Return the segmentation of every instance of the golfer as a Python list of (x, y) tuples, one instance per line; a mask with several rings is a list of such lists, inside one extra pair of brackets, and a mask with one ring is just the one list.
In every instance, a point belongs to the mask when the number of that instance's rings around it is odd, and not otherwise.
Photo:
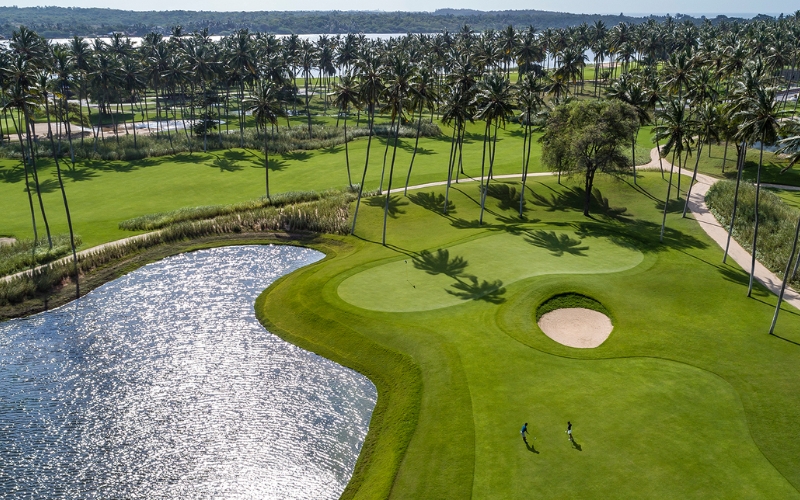
[(528, 431), (527, 428), (528, 424), (529, 423), (525, 422), (521, 429), (521, 433), (523, 441), (527, 442), (527, 435)]
[(573, 439), (571, 430), (572, 428), (572, 424), (568, 420), (568, 424), (566, 432), (568, 434), (568, 438), (571, 442)]

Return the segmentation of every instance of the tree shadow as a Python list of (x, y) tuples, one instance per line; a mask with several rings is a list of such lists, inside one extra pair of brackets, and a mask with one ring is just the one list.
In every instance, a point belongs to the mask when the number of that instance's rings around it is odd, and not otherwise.
[(230, 172), (239, 171), (243, 168), (235, 161), (226, 158), (220, 157), (216, 157), (213, 161), (211, 166), (219, 168), (220, 172)]
[(566, 253), (578, 256), (588, 256), (584, 252), (590, 248), (587, 246), (580, 246), (583, 240), (571, 238), (568, 234), (563, 233), (559, 235), (552, 231), (537, 230), (529, 233), (525, 238), (525, 241), (535, 246), (541, 247), (550, 251), (551, 255), (558, 257), (562, 256)]
[(435, 254), (427, 250), (423, 250), (418, 256), (413, 257), (413, 263), (415, 268), (422, 270), (431, 275), (444, 274), (453, 278), (464, 275), (464, 270), (468, 267), (468, 262), (462, 256), (456, 256), (451, 259), (448, 249), (438, 249)]
[[(398, 195), (391, 195), (389, 198), (388, 215), (393, 218), (397, 218), (398, 216), (407, 212), (399, 207), (410, 205), (407, 201), (402, 200), (402, 197)], [(377, 196), (366, 199), (366, 204), (371, 207), (375, 207), (383, 209), (386, 205), (386, 200), (385, 196)]]
[(11, 184), (20, 182), (24, 180), (24, 170), (22, 166), (17, 166), (19, 167), (0, 168), (0, 181), (2, 182)]
[[(667, 213), (682, 213), (685, 204), (685, 200), (681, 199), (670, 199), (667, 205)], [(655, 204), (655, 208), (660, 211), (664, 210), (664, 200), (657, 200)]]
[(290, 152), (284, 153), (280, 156), (285, 159), (296, 161), (304, 162), (308, 160), (312, 157), (312, 154), (306, 151), (294, 151)]
[(85, 167), (79, 168), (73, 170), (69, 169), (62, 169), (62, 175), (67, 178), (75, 182), (90, 180), (97, 177), (97, 173)]
[[(51, 193), (59, 189), (59, 183), (54, 179), (46, 179), (44, 180), (40, 180), (39, 185), (39, 189), (41, 193)], [(31, 193), (36, 193), (36, 185), (32, 178), (31, 180), (30, 178), (29, 185)]]
[(444, 290), (449, 294), (457, 297), (463, 300), (480, 300), (495, 304), (500, 304), (506, 301), (503, 296), (506, 292), (502, 280), (496, 280), (489, 282), (485, 280), (481, 281), (475, 276), (468, 276), (469, 283), (458, 279), (458, 282), (450, 286), (456, 290)]
[(519, 204), (519, 194), (515, 187), (502, 183), (495, 183), (493, 184), (489, 184), (487, 191), (487, 196), (491, 197), (499, 201), (497, 205), (501, 210), (518, 210)]
[[(432, 212), (438, 213), (444, 216), (443, 209), (445, 202), (445, 196), (442, 194), (426, 193), (422, 192), (409, 195), (408, 197), (412, 203)], [(456, 208), (452, 200), (448, 200), (447, 209), (448, 214), (455, 212)]]

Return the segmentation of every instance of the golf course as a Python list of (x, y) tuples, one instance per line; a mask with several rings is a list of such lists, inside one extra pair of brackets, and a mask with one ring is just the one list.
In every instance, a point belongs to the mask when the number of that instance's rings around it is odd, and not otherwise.
[[(304, 462), (293, 462), (279, 448), (265, 455), (282, 477), (274, 498), (303, 498), (303, 479), (323, 463), (330, 476), (315, 476), (315, 498), (800, 498), (800, 118), (797, 117), (796, 54), (752, 46), (759, 33), (776, 30), (775, 41), (800, 33), (800, 14), (750, 23), (650, 21), (607, 29), (602, 22), (580, 28), (475, 31), (369, 40), (365, 35), (313, 40), (240, 30), (215, 39), (175, 27), (171, 38), (154, 33), (133, 42), (115, 33), (109, 43), (78, 38), (54, 46), (25, 27), (0, 49), (0, 347), (16, 338), (26, 347), (0, 353), (0, 425), (36, 427), (58, 392), (37, 398), (25, 383), (73, 384), (79, 398), (120, 416), (119, 427), (131, 430), (114, 452), (126, 458), (107, 469), (108, 436), (126, 436), (114, 426), (90, 435), (68, 458), (93, 456), (104, 469), (122, 477), (136, 455), (138, 435), (158, 436), (160, 424), (193, 420), (192, 452), (173, 470), (169, 459), (125, 477), (137, 486), (186, 484), (187, 496), (243, 495), (271, 491), (261, 465), (225, 459), (218, 469), (203, 462), (206, 443), (236, 453), (237, 426), (257, 411), (270, 426), (262, 435), (248, 431), (242, 449), (275, 444), (263, 436), (280, 436)], [(138, 397), (165, 414), (157, 423), (132, 408), (123, 395), (147, 393), (152, 383), (110, 370), (92, 389), (69, 370), (72, 356), (90, 366), (125, 366), (130, 352), (143, 354), (143, 367), (164, 366), (164, 388), (175, 378), (173, 396)], [(131, 301), (130, 314), (149, 333), (154, 323), (161, 329), (147, 341), (129, 326), (125, 308), (118, 305), (110, 326), (101, 319), (106, 284)], [(82, 495), (114, 496), (92, 473), (97, 464), (41, 459), (45, 469), (85, 467)], [(229, 336), (239, 356), (250, 364), (225, 361), (226, 329), (244, 331), (243, 300), (254, 329), (242, 337)], [(267, 340), (281, 342), (290, 361), (261, 365), (253, 357), (257, 345), (271, 358)], [(283, 385), (274, 407), (252, 401), (246, 388)], [(0, 448), (0, 478), (36, 477), (37, 471), (16, 474)], [(206, 398), (208, 391), (246, 405), (222, 411)], [(241, 363), (241, 383), (210, 386)], [(296, 366), (321, 362), (317, 379), (299, 375)], [(69, 352), (53, 377), (43, 366)], [(77, 416), (90, 424), (105, 422), (102, 412)], [(18, 455), (35, 464), (38, 443)], [(169, 439), (150, 439), (169, 458)], [(206, 408), (220, 418), (207, 426), (201, 418)], [(47, 328), (43, 319), (55, 309), (62, 315)], [(334, 477), (338, 489), (325, 489), (323, 477)], [(92, 314), (84, 316), (79, 306), (92, 303)]]

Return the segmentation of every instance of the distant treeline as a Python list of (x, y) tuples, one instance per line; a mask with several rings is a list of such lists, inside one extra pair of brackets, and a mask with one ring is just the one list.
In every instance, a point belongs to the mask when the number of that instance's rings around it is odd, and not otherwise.
[[(282, 34), (404, 33), (431, 33), (445, 30), (456, 31), (467, 23), (472, 29), (481, 31), (489, 29), (499, 30), (511, 25), (521, 28), (531, 25), (537, 28), (563, 28), (602, 20), (607, 26), (622, 23), (637, 24), (653, 19), (660, 22), (666, 20), (665, 16), (636, 17), (621, 15), (576, 14), (533, 10), (486, 11), (443, 9), (431, 12), (306, 11), (218, 12), (188, 11), (150, 11), (146, 12), (93, 8), (67, 8), (50, 6), (25, 8), (0, 7), (0, 36), (9, 37), (14, 29), (24, 25), (49, 38), (80, 36), (105, 35), (112, 32), (121, 32), (131, 36), (142, 36), (153, 31), (168, 35), (174, 26), (182, 26), (184, 32), (208, 30), (210, 35), (226, 35), (244, 27), (254, 31)], [(678, 14), (673, 18), (678, 21), (688, 20), (699, 23), (704, 19)], [(709, 21), (713, 23), (736, 19), (719, 16)]]

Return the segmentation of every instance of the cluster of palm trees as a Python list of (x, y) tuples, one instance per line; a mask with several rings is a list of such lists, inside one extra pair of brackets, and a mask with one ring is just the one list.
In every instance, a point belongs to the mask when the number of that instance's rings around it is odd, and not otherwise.
[[(67, 45), (53, 45), (24, 27), (14, 33), (6, 50), (0, 50), (0, 82), (6, 134), (15, 129), (28, 175), (29, 168), (44, 216), (36, 171), (37, 138), (31, 123), (36, 109), (66, 132), (74, 164), (71, 127), (92, 124), (93, 108), (103, 117), (110, 117), (117, 141), (128, 124), (115, 121), (125, 105), (144, 119), (154, 110), (155, 134), (171, 141), (179, 119), (189, 140), (189, 128), (203, 137), (203, 149), (209, 148), (208, 136), (222, 117), (237, 116), (240, 142), (243, 147), (247, 111), (252, 113), (265, 150), (266, 193), (269, 197), (268, 129), (277, 127), (279, 118), (295, 115), (304, 106), (309, 136), (312, 132), (311, 101), (316, 94), (323, 108), (334, 107), (344, 121), (347, 180), (352, 185), (346, 121), (353, 111), (366, 114), (367, 152), (352, 225), (355, 230), (377, 115), (390, 122), (380, 187), (390, 160), (384, 214), (384, 244), (400, 125), (409, 121), (417, 122), (417, 142), (422, 121), (438, 115), (452, 130), (444, 208), (446, 212), (450, 181), (464, 173), (463, 147), (468, 124), (478, 120), (484, 124), (481, 170), (481, 221), (494, 163), (498, 131), (512, 116), (523, 128), (522, 174), (525, 182), (534, 132), (548, 108), (576, 98), (607, 97), (622, 100), (636, 108), (641, 125), (655, 123), (657, 145), (681, 167), (692, 153), (699, 157), (703, 146), (725, 140), (735, 143), (741, 163), (747, 145), (768, 145), (778, 140), (781, 113), (788, 109), (788, 73), (796, 75), (800, 46), (800, 12), (792, 16), (770, 21), (716, 24), (667, 21), (607, 27), (600, 21), (564, 29), (508, 29), (478, 33), (466, 25), (456, 33), (414, 34), (382, 40), (359, 35), (321, 36), (314, 42), (295, 35), (283, 37), (244, 30), (216, 40), (204, 32), (185, 34), (177, 26), (168, 38), (152, 32), (138, 44), (118, 34), (107, 42), (74, 37)], [(584, 89), (589, 59), (595, 63), (591, 91)], [(105, 138), (103, 127), (92, 128), (94, 143)], [(406, 178), (407, 188), (416, 155), (416, 143)], [(35, 225), (33, 196), (29, 192), (32, 217)], [(53, 154), (57, 159), (62, 149), (53, 145)], [(524, 204), (524, 188), (520, 194), (520, 214)], [(636, 134), (630, 142), (635, 156)]]

